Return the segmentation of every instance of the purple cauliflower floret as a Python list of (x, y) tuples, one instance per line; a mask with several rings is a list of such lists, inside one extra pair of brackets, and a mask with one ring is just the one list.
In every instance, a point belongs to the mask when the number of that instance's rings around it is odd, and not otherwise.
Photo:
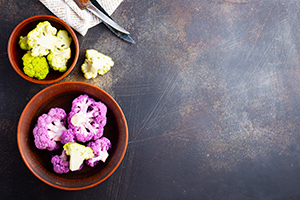
[(111, 143), (109, 139), (105, 137), (100, 137), (102, 138), (95, 140), (97, 141), (92, 141), (87, 144), (87, 146), (91, 148), (93, 151), (95, 156), (94, 157), (87, 160), (86, 161), (87, 165), (93, 167), (99, 163), (99, 161), (105, 162), (108, 156), (109, 156), (108, 151), (112, 146)]
[(61, 136), (61, 141), (59, 141), (63, 144), (65, 144), (71, 142), (73, 143), (76, 142), (74, 133), (72, 129), (67, 129), (69, 130), (64, 131)]
[[(68, 128), (72, 130), (75, 140), (79, 142), (86, 142), (92, 140), (96, 140), (103, 135), (104, 127), (106, 124), (106, 120), (107, 107), (101, 102), (97, 102), (92, 98), (85, 94), (74, 99), (72, 103), (71, 111), (68, 116)], [(67, 134), (70, 136), (70, 133)]]
[(56, 173), (60, 174), (67, 173), (70, 171), (69, 167), (69, 163), (67, 153), (66, 155), (65, 151), (64, 149), (61, 155), (56, 155), (52, 157), (51, 162), (53, 165), (53, 169)]
[(55, 150), (59, 148), (61, 144), (60, 142), (61, 136), (62, 133), (67, 130), (66, 126), (67, 116), (66, 112), (61, 108), (51, 108), (48, 113), (49, 114), (44, 114), (39, 117), (33, 131), (35, 146), (39, 149), (46, 149), (50, 151), (51, 151)]

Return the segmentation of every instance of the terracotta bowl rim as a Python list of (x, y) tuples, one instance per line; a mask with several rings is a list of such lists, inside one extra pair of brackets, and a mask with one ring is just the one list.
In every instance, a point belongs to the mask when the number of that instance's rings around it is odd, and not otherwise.
[[(59, 18), (55, 16), (51, 15), (34, 15), (20, 22), (14, 29), (11, 34), (9, 38), (7, 50), (8, 54), (9, 60), (14, 70), (24, 79), (33, 83), (40, 84), (50, 84), (55, 83), (61, 80), (71, 73), (77, 63), (79, 56), (79, 42), (76, 34), (73, 30), (66, 22)], [(71, 65), (67, 70), (66, 72), (62, 73), (62, 75), (57, 78), (51, 80), (47, 80), (43, 79), (44, 80), (39, 80), (35, 78), (32, 78), (28, 76), (21, 70), (19, 68), (15, 60), (14, 60), (11, 52), (13, 47), (12, 46), (13, 40), (16, 40), (15, 35), (20, 31), (24, 24), (25, 24), (29, 21), (38, 21), (38, 19), (42, 19), (40, 20), (43, 21), (47, 19), (49, 20), (53, 20), (58, 22), (64, 26), (71, 36), (73, 40), (75, 46), (75, 50), (74, 59)]]
[[(127, 149), (128, 143), (128, 127), (126, 119), (124, 114), (121, 108), (117, 102), (108, 93), (102, 89), (96, 86), (92, 85), (88, 83), (76, 81), (67, 81), (65, 82), (57, 83), (47, 87), (42, 90), (32, 97), (32, 98), (27, 104), (23, 110), (20, 116), (17, 129), (17, 143), (20, 154), (22, 158), (22, 159), (29, 170), (39, 179), (43, 182), (55, 188), (61, 189), (64, 190), (75, 191), (87, 189), (95, 186), (106, 180), (108, 178), (114, 173), (121, 163), (124, 158)], [(25, 145), (21, 139), (21, 125), (25, 114), (33, 102), (37, 100), (41, 94), (42, 94), (50, 90), (50, 91), (54, 88), (59, 87), (63, 85), (68, 85), (71, 84), (77, 84), (82, 85), (87, 87), (91, 87), (97, 90), (98, 90), (107, 96), (117, 109), (121, 117), (120, 121), (121, 119), (123, 121), (125, 132), (125, 142), (120, 158), (116, 164), (107, 175), (103, 178), (98, 180), (94, 183), (86, 186), (72, 187), (67, 187), (61, 186), (58, 184), (53, 184), (43, 179), (43, 177), (39, 176), (35, 171), (30, 165), (25, 156), (22, 150), (26, 145)]]

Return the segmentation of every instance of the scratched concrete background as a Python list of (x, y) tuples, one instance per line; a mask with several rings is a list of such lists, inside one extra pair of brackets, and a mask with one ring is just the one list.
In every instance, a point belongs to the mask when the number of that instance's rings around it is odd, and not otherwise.
[[(0, 114), (1, 120), (0, 131), (1, 135), (0, 146), (0, 187), (5, 199), (166, 199), (198, 199), (247, 200), (300, 199), (300, 193), (300, 137), (299, 133), (300, 105), (300, 53), (299, 14), (300, 2), (296, 0), (163, 0), (136, 1), (125, 0), (113, 15), (114, 19), (127, 28), (138, 44), (131, 45), (118, 39), (102, 25), (92, 28), (85, 37), (79, 36), (81, 52), (77, 67), (64, 81), (80, 81), (90, 83), (104, 89), (115, 98), (122, 108), (128, 121), (129, 133), (129, 143), (125, 158), (116, 172), (102, 184), (88, 190), (77, 192), (65, 192), (47, 186), (32, 175), (23, 163), (16, 145), (16, 128), (19, 116), (29, 99), (46, 86), (35, 85), (24, 81), (11, 69), (7, 56), (6, 49), (8, 37), (15, 26), (24, 19), (35, 14), (52, 14), (37, 1), (22, 0), (8, 1), (0, 0), (1, 9), (0, 20), (4, 27), (0, 29), (1, 48), (0, 59)], [(115, 66), (105, 75), (92, 80), (85, 80), (80, 70), (80, 65), (84, 59), (84, 51), (89, 48), (94, 48), (113, 58)]]

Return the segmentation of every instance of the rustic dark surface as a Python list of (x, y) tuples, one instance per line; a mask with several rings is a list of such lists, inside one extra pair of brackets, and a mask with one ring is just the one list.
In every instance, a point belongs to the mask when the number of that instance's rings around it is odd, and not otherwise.
[[(129, 143), (125, 157), (119, 168), (109, 179), (97, 186), (83, 191), (69, 192), (53, 188), (40, 181), (27, 169), (20, 156), (17, 145), (16, 138), (18, 119), (27, 102), (38, 92), (47, 86), (33, 84), (24, 80), (14, 72), (9, 62), (7, 52), (7, 44), (10, 34), (16, 25), (27, 17), (39, 14), (53, 14), (37, 0), (20, 0), (8, 1), (0, 0), (0, 118), (0, 177), (1, 199), (158, 199), (198, 199), (247, 200), (300, 199), (300, 137), (299, 133), (300, 117), (300, 33), (300, 2), (296, 0), (164, 0), (135, 1), (125, 0), (115, 12), (112, 17), (127, 29), (138, 44), (132, 45), (117, 38), (102, 24), (90, 29), (85, 37), (78, 35), (81, 49), (79, 61), (75, 69), (64, 81), (81, 81), (93, 84), (105, 90), (115, 98), (122, 108), (127, 119), (129, 130)], [(116, 64), (107, 75), (91, 80), (85, 80), (80, 70), (80, 65), (84, 60), (84, 51), (89, 48), (94, 48), (112, 57)]]

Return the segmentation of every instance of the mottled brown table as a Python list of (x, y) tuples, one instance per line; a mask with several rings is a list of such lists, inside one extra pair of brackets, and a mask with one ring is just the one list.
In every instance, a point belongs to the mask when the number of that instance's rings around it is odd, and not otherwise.
[[(85, 37), (78, 35), (81, 50), (78, 63), (74, 71), (62, 81), (80, 81), (90, 83), (104, 89), (115, 98), (123, 110), (128, 122), (129, 132), (129, 145), (124, 159), (114, 174), (103, 183), (90, 189), (74, 192), (67, 192), (50, 187), (35, 177), (24, 164), (17, 148), (16, 135), (18, 119), (27, 102), (38, 92), (49, 85), (38, 85), (23, 80), (12, 68), (9, 62), (7, 52), (7, 44), (10, 34), (16, 25), (28, 17), (39, 14), (53, 14), (37, 0), (20, 0), (8, 1), (0, 0), (0, 49), (0, 179), (1, 199), (41, 199), (45, 200), (62, 199), (154, 199), (255, 200), (300, 199), (300, 75), (300, 0), (157, 0), (141, 1), (125, 0), (115, 12), (113, 18), (131, 32), (132, 37), (138, 44), (132, 45), (117, 38), (102, 24), (90, 29)], [(89, 48), (94, 48), (113, 58), (115, 65), (107, 75), (91, 80), (85, 80), (79, 66), (84, 61), (84, 51)]]

